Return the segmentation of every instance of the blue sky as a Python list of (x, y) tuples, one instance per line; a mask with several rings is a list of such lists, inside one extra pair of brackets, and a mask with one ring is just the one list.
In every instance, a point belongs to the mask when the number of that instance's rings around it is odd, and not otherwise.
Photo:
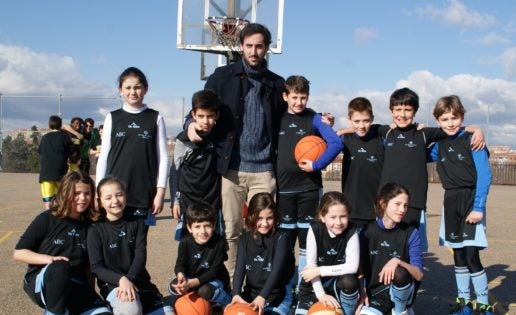
[[(512, 145), (516, 137), (516, 2), (499, 0), (445, 1), (319, 1), (285, 0), (283, 54), (270, 56), (270, 68), (282, 76), (301, 74), (311, 81), (310, 106), (320, 111), (328, 111), (337, 116), (336, 127), (346, 127), (346, 104), (355, 96), (366, 96), (372, 101), (377, 123), (389, 123), (388, 98), (394, 89), (407, 86), (420, 94), (421, 108), (416, 117), (418, 121), (435, 126), (430, 110), (441, 95), (458, 94), (467, 108), (466, 123), (484, 127), (490, 145)], [(177, 1), (158, 0), (154, 1), (76, 1), (54, 0), (50, 1), (9, 1), (2, 4), (2, 17), (0, 21), (0, 93), (6, 95), (3, 100), (4, 131), (36, 125), (44, 126), (49, 115), (56, 113), (56, 99), (10, 98), (14, 95), (64, 95), (62, 114), (66, 120), (73, 116), (94, 117), (99, 124), (106, 112), (117, 107), (115, 100), (99, 99), (75, 99), (65, 96), (116, 97), (117, 75), (128, 66), (137, 66), (145, 72), (150, 82), (150, 89), (145, 101), (166, 116), (168, 134), (175, 135), (181, 123), (183, 98), (188, 107), (191, 94), (203, 87), (204, 82), (199, 79), (200, 53), (176, 49)]]

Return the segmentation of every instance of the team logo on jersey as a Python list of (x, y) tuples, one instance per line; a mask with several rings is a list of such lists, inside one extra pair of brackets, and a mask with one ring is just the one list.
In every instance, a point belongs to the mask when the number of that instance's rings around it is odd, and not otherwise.
[(64, 245), (65, 241), (66, 240), (60, 239), (54, 239), (53, 244), (56, 245)]
[(259, 255), (257, 255), (253, 260), (256, 262), (263, 262), (264, 260), (264, 258)]
[(247, 265), (246, 263), (245, 269), (248, 271), (249, 271), (253, 268), (252, 267), (251, 265)]
[(134, 122), (133, 122), (127, 126), (129, 127), (127, 128), (134, 129), (138, 129), (141, 127), (138, 125)]
[(346, 261), (346, 257), (344, 254), (342, 257), (337, 259), (337, 262), (341, 263), (345, 263)]
[(318, 260), (319, 264), (325, 263), (323, 262), (325, 261), (324, 257), (318, 257)]
[(449, 238), (452, 240), (454, 240), (458, 238), (459, 236), (454, 234), (453, 232), (449, 234)]
[(292, 128), (297, 128), (298, 126), (294, 123), (292, 123), (287, 127)]
[(202, 258), (201, 253), (196, 253), (193, 257), (196, 259), (201, 259)]
[(287, 222), (289, 222), (293, 220), (293, 218), (291, 218), (288, 214), (283, 216), (282, 217), (282, 221)]
[(363, 148), (362, 147), (356, 152), (363, 153), (367, 153), (367, 151)]
[(310, 222), (314, 220), (314, 217), (310, 215), (308, 215), (305, 217), (305, 221)]
[(417, 143), (416, 145), (413, 141), (409, 141), (409, 142), (405, 144), (405, 146), (410, 148), (417, 147)]
[(397, 137), (397, 139), (404, 139), (406, 138), (402, 135), (404, 134), (399, 134)]
[(378, 255), (378, 250), (371, 250), (370, 253), (370, 255)]
[(379, 244), (381, 245), (379, 246), (386, 247), (390, 247), (390, 244), (385, 240)]
[(118, 237), (121, 238), (125, 237), (126, 235), (125, 231), (121, 231), (123, 230), (119, 231)]
[(296, 133), (297, 135), (304, 136), (307, 132), (305, 130), (301, 129), (299, 129)]
[(78, 243), (77, 246), (81, 247), (81, 249), (85, 250), (86, 248), (86, 241), (85, 241)]
[(367, 157), (367, 161), (372, 162), (376, 162), (377, 160), (377, 158), (373, 155), (371, 156), (368, 158)]
[(350, 158), (351, 161), (355, 160), (355, 156), (353, 154)]
[(463, 238), (467, 238), (469, 235), (465, 232), (463, 232), (463, 236), (462, 234)]
[(455, 152), (453, 148), (451, 146), (448, 148), (448, 152)]
[(109, 248), (111, 249), (115, 249), (118, 248), (118, 244), (116, 243), (111, 243), (113, 244), (109, 244)]
[(462, 161), (466, 159), (467, 158), (463, 155), (459, 153), (458, 155), (457, 153), (457, 157), (459, 161)]
[(152, 136), (148, 131), (144, 131), (143, 133), (138, 134), (139, 137), (145, 140), (148, 140), (152, 138)]
[(263, 267), (262, 270), (269, 272), (273, 271), (272, 270), (271, 263), (270, 261), (267, 265), (268, 266)]
[(280, 131), (279, 134), (281, 136), (285, 134), (285, 132), (284, 131)]
[(117, 138), (125, 137), (126, 133), (124, 132), (117, 132), (115, 136)]
[(338, 254), (337, 251), (336, 252), (334, 248), (329, 249), (331, 250), (326, 251), (326, 253), (327, 255), (334, 256)]
[(401, 256), (397, 251), (394, 251), (388, 255), (392, 257), (395, 258), (400, 258)]
[(208, 262), (204, 262), (200, 267), (205, 269), (209, 269), (210, 267), (210, 266)]
[(441, 158), (440, 162), (445, 162), (446, 160), (446, 158), (444, 157), (442, 158)]
[(67, 233), (68, 235), (73, 237), (74, 236), (79, 236), (79, 233), (74, 229), (71, 230)]
[(388, 147), (392, 147), (393, 146), (393, 142), (387, 142), (386, 145)]

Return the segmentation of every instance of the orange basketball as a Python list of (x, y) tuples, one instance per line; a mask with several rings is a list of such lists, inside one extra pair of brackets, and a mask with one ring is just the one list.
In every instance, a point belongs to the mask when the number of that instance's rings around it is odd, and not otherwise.
[(176, 300), (175, 305), (175, 310), (177, 315), (211, 315), (211, 306), (209, 302), (205, 299), (199, 296), (196, 292), (192, 291), (182, 296)]
[(242, 303), (236, 303), (230, 305), (225, 309), (223, 314), (226, 315), (258, 315), (258, 312), (254, 311), (248, 304)]
[(335, 308), (331, 306), (326, 306), (322, 303), (321, 302), (317, 302), (311, 306), (307, 313), (307, 315), (342, 315), (344, 314), (341, 308)]
[(302, 138), (296, 143), (294, 154), (296, 162), (298, 162), (302, 159), (306, 159), (312, 161), (316, 160), (324, 153), (327, 148), (326, 142), (322, 138), (313, 135), (309, 135)]

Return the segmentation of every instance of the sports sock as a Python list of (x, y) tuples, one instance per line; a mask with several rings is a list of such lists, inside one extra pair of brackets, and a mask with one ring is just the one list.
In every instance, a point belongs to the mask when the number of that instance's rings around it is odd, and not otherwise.
[(476, 295), (477, 301), (483, 304), (489, 304), (488, 301), (488, 287), (487, 276), (484, 268), (482, 270), (476, 273), (471, 274), (471, 278)]
[(469, 270), (466, 266), (456, 266), (454, 267), (455, 271), (455, 275), (458, 293), (458, 297), (460, 298), (464, 298), (466, 302), (470, 301), (471, 297), (470, 296), (470, 278), (471, 278)]
[(353, 315), (355, 310), (358, 299), (359, 291), (357, 290), (356, 292), (349, 294), (344, 293), (344, 291), (340, 291), (339, 296), (340, 304), (345, 315), (349, 314)]
[(391, 283), (390, 290), (390, 294), (391, 300), (394, 304), (393, 313), (399, 314), (406, 310), (406, 306), (411, 298), (414, 291), (414, 283), (410, 283), (403, 287), (398, 287), (392, 284)]

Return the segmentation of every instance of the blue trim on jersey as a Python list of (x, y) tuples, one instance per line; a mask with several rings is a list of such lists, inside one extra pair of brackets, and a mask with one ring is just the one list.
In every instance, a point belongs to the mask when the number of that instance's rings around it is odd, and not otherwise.
[(321, 157), (312, 163), (312, 167), (314, 171), (319, 171), (321, 170), (331, 163), (342, 150), (344, 145), (339, 137), (333, 129), (333, 128), (323, 123), (321, 114), (314, 115), (312, 124), (313, 130), (320, 134), (327, 144), (327, 148)]

